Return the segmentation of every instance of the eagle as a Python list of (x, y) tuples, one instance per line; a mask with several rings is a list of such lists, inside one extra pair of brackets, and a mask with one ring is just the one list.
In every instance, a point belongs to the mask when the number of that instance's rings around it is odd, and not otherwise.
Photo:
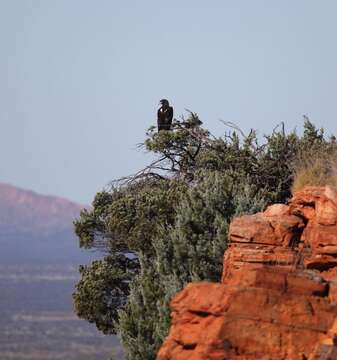
[(160, 108), (158, 109), (157, 116), (158, 132), (162, 130), (170, 130), (171, 128), (173, 116), (173, 109), (174, 108), (169, 105), (169, 101), (166, 99), (161, 99), (160, 102)]

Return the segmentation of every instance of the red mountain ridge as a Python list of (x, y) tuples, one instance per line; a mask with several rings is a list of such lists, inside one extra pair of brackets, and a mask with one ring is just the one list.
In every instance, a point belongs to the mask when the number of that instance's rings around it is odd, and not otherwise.
[(0, 183), (0, 232), (2, 235), (17, 234), (35, 234), (46, 235), (50, 233), (61, 232), (72, 227), (72, 221), (79, 216), (80, 211), (84, 206), (75, 203), (59, 197), (51, 196), (41, 195), (29, 190), (24, 190), (8, 184)]

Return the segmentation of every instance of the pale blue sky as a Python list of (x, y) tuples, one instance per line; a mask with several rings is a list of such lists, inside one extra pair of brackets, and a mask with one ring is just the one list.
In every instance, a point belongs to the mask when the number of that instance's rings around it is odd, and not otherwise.
[(7, 182), (44, 193), (59, 195), (84, 203), (89, 203), (96, 192), (112, 179), (131, 173), (144, 166), (149, 159), (148, 155), (138, 151), (136, 145), (144, 139), (145, 129), (155, 122), (155, 114), (159, 98), (166, 97), (173, 103), (176, 115), (182, 114), (185, 107), (198, 112), (207, 127), (218, 136), (224, 130), (218, 119), (234, 121), (244, 129), (255, 127), (262, 133), (270, 131), (279, 121), (284, 121), (288, 129), (301, 127), (303, 114), (307, 114), (319, 126), (325, 127), (329, 133), (337, 133), (337, 1), (333, 0), (253, 0), (185, 0), (157, 1), (69, 0), (0, 0), (0, 182)]

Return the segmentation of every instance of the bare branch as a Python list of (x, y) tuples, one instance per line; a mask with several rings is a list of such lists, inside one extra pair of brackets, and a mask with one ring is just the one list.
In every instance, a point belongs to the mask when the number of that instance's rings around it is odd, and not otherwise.
[(238, 126), (234, 123), (229, 121), (225, 121), (221, 119), (219, 119), (224, 125), (233, 129), (240, 133), (243, 138), (246, 139), (247, 137), (243, 131), (241, 130), (239, 126)]

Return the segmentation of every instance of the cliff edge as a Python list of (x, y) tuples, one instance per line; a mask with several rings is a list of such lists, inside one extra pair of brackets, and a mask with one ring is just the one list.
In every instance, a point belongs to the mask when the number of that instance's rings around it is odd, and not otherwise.
[(224, 256), (224, 269), (221, 283), (191, 283), (171, 301), (172, 319), (171, 329), (157, 356), (157, 360), (204, 360), (249, 359), (320, 360), (337, 359), (337, 188), (325, 187), (308, 187), (294, 195), (288, 205), (277, 204), (269, 207), (263, 213), (235, 218), (231, 223), (229, 233), (230, 245)]

